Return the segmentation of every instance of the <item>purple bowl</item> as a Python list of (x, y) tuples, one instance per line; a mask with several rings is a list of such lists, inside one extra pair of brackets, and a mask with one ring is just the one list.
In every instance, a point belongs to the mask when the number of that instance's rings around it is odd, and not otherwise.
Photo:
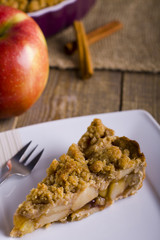
[(69, 26), (73, 23), (74, 20), (78, 20), (80, 19), (86, 14), (96, 1), (97, 0), (66, 0), (54, 6), (48, 7), (44, 9), (30, 13), (27, 14), (32, 17), (39, 25), (43, 32), (46, 38), (47, 37), (48, 37), (55, 34), (59, 32), (63, 29)]

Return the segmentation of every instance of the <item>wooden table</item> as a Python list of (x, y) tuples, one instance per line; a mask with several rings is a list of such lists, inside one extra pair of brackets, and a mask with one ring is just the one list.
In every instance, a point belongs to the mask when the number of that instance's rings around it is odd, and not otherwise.
[(102, 70), (96, 71), (91, 79), (87, 80), (83, 80), (79, 79), (77, 70), (64, 70), (50, 69), (50, 71), (48, 83), (42, 95), (36, 103), (25, 113), (18, 117), (5, 120), (0, 120), (0, 132), (33, 124), (59, 119), (92, 114), (103, 113), (135, 109), (143, 109), (147, 111), (160, 123), (160, 74), (142, 73), (136, 73)]

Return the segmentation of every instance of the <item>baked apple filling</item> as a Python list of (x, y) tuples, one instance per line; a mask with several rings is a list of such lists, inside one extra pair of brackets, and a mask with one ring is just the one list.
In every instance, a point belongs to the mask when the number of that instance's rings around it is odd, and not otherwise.
[(110, 205), (116, 200), (127, 197), (136, 193), (142, 186), (145, 175), (145, 170), (146, 164), (144, 154), (140, 152), (140, 148), (137, 142), (124, 137), (118, 137), (114, 135), (114, 131), (104, 126), (100, 119), (95, 119), (88, 128), (86, 133), (81, 138), (77, 144), (72, 144), (68, 150), (67, 154), (62, 155), (59, 160), (54, 159), (47, 171), (47, 176), (38, 184), (37, 188), (32, 189), (22, 204), (20, 204), (14, 216), (14, 227), (10, 234), (13, 237), (19, 237), (36, 229), (57, 221), (62, 222), (79, 220), (105, 208)]

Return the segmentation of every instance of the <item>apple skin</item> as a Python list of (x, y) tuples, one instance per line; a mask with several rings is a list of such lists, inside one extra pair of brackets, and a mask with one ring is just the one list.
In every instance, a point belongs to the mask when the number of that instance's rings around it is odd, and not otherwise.
[(32, 106), (37, 100), (41, 95), (46, 85), (48, 79), (49, 69), (49, 62), (48, 51), (46, 41), (44, 36), (40, 28), (36, 22), (30, 17), (26, 14), (19, 10), (6, 6), (0, 5), (0, 119), (8, 118), (20, 115)]

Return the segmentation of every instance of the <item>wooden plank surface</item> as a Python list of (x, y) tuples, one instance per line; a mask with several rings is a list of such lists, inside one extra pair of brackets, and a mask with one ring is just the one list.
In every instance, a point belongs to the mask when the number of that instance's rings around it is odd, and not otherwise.
[(86, 115), (106, 112), (110, 112), (133, 109), (143, 109), (151, 113), (160, 124), (160, 74), (136, 73), (123, 73), (115, 71), (96, 71), (91, 79), (85, 81), (78, 78), (76, 70), (64, 70), (62, 71), (51, 68), (48, 83), (41, 97), (28, 111), (20, 116), (6, 120), (0, 120), (0, 131), (10, 130), (11, 129), (38, 123), (59, 119)]
[(123, 79), (123, 88), (122, 105), (122, 110), (137, 109), (143, 109), (147, 111), (152, 114), (152, 115), (160, 124), (160, 74), (137, 73), (136, 73), (125, 73)]
[(6, 131), (9, 130), (16, 128), (17, 122), (17, 117), (13, 118), (4, 120), (0, 120), (0, 132)]
[(46, 88), (43, 94), (36, 104), (27, 112), (18, 118), (17, 127), (19, 127), (37, 123), (59, 119), (92, 114), (104, 112), (117, 111), (119, 108), (119, 104), (121, 80), (121, 74), (104, 71), (100, 72), (96, 72), (92, 78), (86, 81), (78, 79), (76, 71), (67, 71), (51, 70), (49, 80)]

